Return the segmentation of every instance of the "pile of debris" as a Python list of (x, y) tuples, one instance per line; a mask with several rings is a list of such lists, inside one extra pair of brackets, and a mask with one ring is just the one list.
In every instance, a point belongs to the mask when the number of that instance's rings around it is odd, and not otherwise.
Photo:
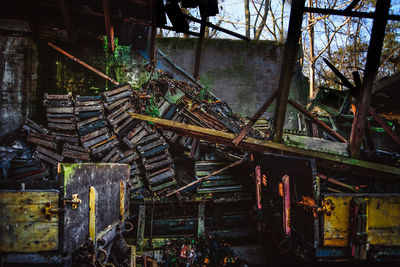
[(209, 236), (201, 238), (188, 238), (173, 240), (169, 242), (158, 250), (151, 253), (154, 255), (142, 255), (141, 259), (138, 259), (138, 263), (143, 263), (143, 266), (149, 266), (155, 263), (159, 264), (162, 266), (246, 266), (243, 260), (236, 256), (230, 244), (215, 234), (210, 234)]
[[(150, 80), (141, 92), (133, 91), (129, 84), (120, 84), (102, 95), (73, 97), (71, 93), (64, 95), (45, 94), (43, 104), (46, 108), (47, 128), (28, 119), (22, 127), (24, 137), (20, 141), (29, 143), (23, 146), (11, 148), (12, 143), (6, 143), (3, 149), (2, 178), (20, 182), (31, 180), (51, 180), (56, 178), (58, 162), (88, 162), (126, 163), (131, 165), (131, 187), (133, 195), (141, 197), (165, 195), (178, 187), (177, 174), (174, 161), (182, 155), (171, 155), (171, 146), (179, 147), (186, 157), (199, 159), (189, 180), (199, 179), (222, 164), (222, 162), (202, 161), (197, 157), (200, 141), (190, 137), (180, 136), (172, 132), (158, 130), (154, 125), (131, 118), (129, 112), (140, 113), (223, 131), (238, 133), (245, 123), (243, 119), (233, 113), (225, 103), (220, 101), (207, 91), (184, 82), (163, 77), (156, 80)], [(223, 173), (209, 181), (198, 189), (198, 193), (233, 191), (240, 191), (241, 187), (233, 181), (231, 176)], [(250, 136), (261, 138), (262, 132), (252, 130)], [(29, 147), (33, 153), (20, 157)]]

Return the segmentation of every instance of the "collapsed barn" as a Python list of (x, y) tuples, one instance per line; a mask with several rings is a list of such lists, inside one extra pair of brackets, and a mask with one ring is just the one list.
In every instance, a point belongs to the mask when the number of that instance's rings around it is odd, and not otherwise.
[[(387, 20), (399, 20), (398, 16), (388, 15), (389, 1), (377, 1), (375, 13), (355, 12), (350, 9), (333, 10), (305, 7), (304, 0), (292, 2), (287, 40), (283, 48), (278, 85), (250, 119), (235, 113), (222, 97), (217, 97), (199, 82), (204, 28), (207, 26), (242, 39), (247, 38), (207, 22), (206, 18), (216, 14), (214, 0), (200, 6), (202, 21), (181, 13), (177, 2), (147, 1), (134, 0), (117, 2), (105, 1), (30, 1), (30, 13), (20, 0), (1, 12), (1, 32), (4, 61), (15, 68), (1, 70), (4, 78), (13, 71), (11, 85), (4, 90), (11, 101), (2, 100), (0, 199), (1, 259), (6, 264), (40, 264), (114, 266), (158, 264), (165, 266), (215, 266), (233, 264), (273, 264), (282, 260), (309, 261), (392, 261), (400, 259), (400, 180), (399, 151), (400, 141), (398, 123), (386, 115), (399, 112), (395, 100), (398, 74), (374, 84)], [(357, 73), (353, 81), (349, 80), (330, 62), (325, 62), (347, 90), (321, 89), (308, 110), (301, 101), (289, 96), (301, 27), (302, 15), (306, 12), (373, 18), (371, 41), (362, 82)], [(78, 58), (64, 47), (99, 45), (96, 36), (106, 34), (105, 50), (116, 52), (115, 39), (118, 35), (120, 45), (130, 46), (145, 61), (146, 81), (137, 88), (125, 81), (123, 71), (117, 72), (115, 77)], [(193, 77), (156, 48), (155, 32), (157, 27), (170, 29), (199, 37), (196, 50)], [(91, 76), (107, 82), (103, 88), (73, 94), (67, 92), (71, 85), (52, 91), (50, 86), (38, 89), (52, 74), (45, 72), (51, 53), (76, 66), (78, 72), (86, 71), (81, 82), (85, 86), (94, 85)], [(299, 128), (284, 129), (288, 106), (296, 111)], [(270, 121), (260, 118), (275, 100), (274, 118)], [(200, 33), (189, 32), (187, 19), (201, 23)], [(308, 111), (315, 106), (326, 111), (330, 116), (316, 116)], [(38, 82), (33, 77), (36, 63), (41, 64)], [(174, 26), (166, 26), (165, 13)], [(51, 65), (62, 66), (60, 59)], [(22, 86), (30, 89), (21, 94)], [(10, 43), (19, 49), (12, 51)], [(15, 104), (13, 98), (23, 99)]]

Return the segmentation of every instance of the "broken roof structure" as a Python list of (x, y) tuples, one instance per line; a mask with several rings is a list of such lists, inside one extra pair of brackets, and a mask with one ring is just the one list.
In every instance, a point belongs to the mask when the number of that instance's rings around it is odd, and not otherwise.
[[(49, 263), (65, 266), (84, 264), (146, 265), (147, 261), (193, 265), (206, 263), (215, 266), (224, 261), (240, 260), (248, 264), (279, 262), (288, 255), (295, 260), (331, 261), (356, 260), (379, 261), (400, 259), (400, 178), (398, 125), (386, 123), (388, 113), (397, 112), (395, 104), (382, 105), (383, 100), (397, 93), (392, 88), (398, 84), (398, 74), (375, 83), (387, 20), (400, 20), (399, 15), (389, 15), (390, 1), (378, 0), (374, 13), (352, 11), (358, 1), (353, 1), (343, 11), (306, 7), (304, 0), (292, 0), (288, 33), (283, 53), (278, 87), (251, 118), (245, 119), (234, 113), (226, 103), (204, 88), (198, 81), (203, 37), (206, 25), (243, 39), (247, 38), (205, 21), (218, 12), (217, 1), (182, 1), (182, 5), (200, 7), (201, 21), (182, 13), (177, 1), (148, 1), (136, 0), (117, 2), (104, 0), (72, 2), (33, 1), (29, 3), (32, 10), (42, 10), (27, 17), (32, 32), (46, 40), (46, 49), (57, 51), (114, 85), (111, 89), (98, 94), (84, 95), (60, 94), (49, 91), (41, 97), (46, 127), (28, 118), (20, 128), (1, 137), (2, 172), (0, 182), (0, 226), (5, 237), (0, 241), (0, 249), (5, 264)], [(289, 96), (300, 36), (302, 19), (305, 12), (371, 18), (373, 23), (365, 70), (361, 80), (359, 74), (354, 74), (354, 83), (342, 74), (328, 61), (325, 62), (347, 90), (322, 89), (312, 104), (332, 115), (327, 118), (315, 115)], [(146, 67), (149, 77), (141, 88), (133, 89), (129, 83), (122, 83), (62, 48), (56, 41), (76, 43), (81, 38), (103, 34), (107, 36), (107, 50), (115, 52), (115, 38), (139, 51), (149, 63)], [(193, 75), (187, 73), (154, 46), (157, 27), (199, 36)], [(302, 115), (309, 136), (284, 133), (283, 128), (288, 103)], [(275, 100), (274, 122), (262, 131), (253, 127)], [(390, 151), (382, 151), (370, 131), (372, 123), (391, 140)], [(23, 38), (31, 31), (26, 29), (15, 31), (2, 25), (2, 35)], [(25, 12), (19, 8), (23, 1), (16, 1), (8, 11), (15, 18), (24, 18)], [(249, 246), (256, 246), (260, 255), (267, 254), (265, 259), (250, 258)], [(199, 33), (189, 32), (187, 19), (201, 24)], [(52, 14), (50, 18), (40, 18), (37, 14)], [(173, 25), (166, 26), (165, 13)], [(350, 122), (352, 127), (341, 127)]]

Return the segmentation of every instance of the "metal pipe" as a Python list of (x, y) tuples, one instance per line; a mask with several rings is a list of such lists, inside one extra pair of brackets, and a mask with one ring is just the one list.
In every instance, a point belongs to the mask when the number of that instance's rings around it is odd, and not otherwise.
[(119, 85), (119, 83), (101, 72), (87, 64), (74, 56), (63, 50), (50, 42), (48, 42), (48, 45), (59, 52), (78, 63), (102, 77), (116, 85)]

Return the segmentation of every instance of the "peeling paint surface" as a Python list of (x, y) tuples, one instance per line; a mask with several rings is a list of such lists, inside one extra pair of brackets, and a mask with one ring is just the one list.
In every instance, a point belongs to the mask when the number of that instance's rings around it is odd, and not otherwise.
[[(33, 112), (35, 104), (37, 69), (37, 48), (34, 42), (30, 37), (22, 35), (20, 36), (12, 36), (0, 35), (0, 122), (0, 136), (8, 133), (16, 129), (24, 122), (25, 118)], [(14, 21), (14, 30), (26, 31), (26, 23), (19, 21)]]

